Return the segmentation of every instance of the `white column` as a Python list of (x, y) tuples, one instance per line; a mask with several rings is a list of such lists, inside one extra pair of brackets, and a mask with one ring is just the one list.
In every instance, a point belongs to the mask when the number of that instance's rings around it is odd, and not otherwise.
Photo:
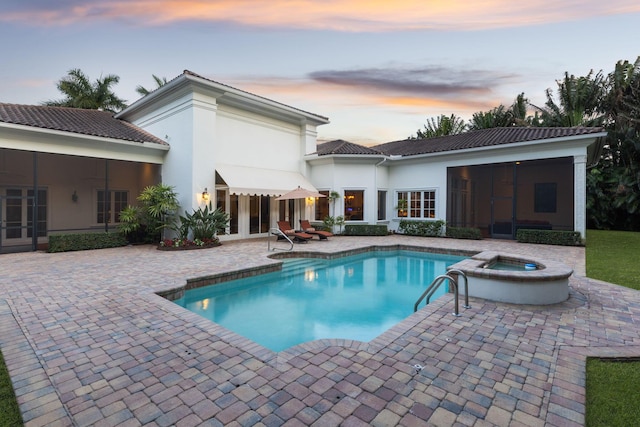
[(580, 232), (583, 240), (586, 238), (586, 155), (576, 155), (574, 158), (574, 231)]

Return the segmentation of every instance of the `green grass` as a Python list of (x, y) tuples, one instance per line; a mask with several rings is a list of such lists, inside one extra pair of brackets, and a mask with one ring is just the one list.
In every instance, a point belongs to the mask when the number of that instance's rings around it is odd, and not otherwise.
[(640, 361), (615, 361), (590, 358), (587, 361), (586, 394), (586, 426), (591, 427), (620, 427), (637, 426), (640, 421), (640, 407), (637, 403), (640, 399), (640, 391), (638, 387), (640, 383)]
[(640, 290), (640, 263), (637, 258), (640, 253), (640, 233), (634, 232), (587, 230), (586, 249), (586, 273), (588, 277), (606, 281), (634, 289)]
[(12, 385), (6, 367), (1, 351), (0, 354), (0, 427), (11, 427), (22, 426), (23, 424), (21, 416)]
[[(640, 387), (640, 361), (625, 361), (588, 358), (586, 368), (586, 411), (585, 418), (587, 427), (612, 426), (627, 426), (638, 425), (640, 418)], [(637, 259), (640, 252), (640, 233), (632, 232), (587, 230), (586, 271), (588, 277), (610, 282), (634, 289), (640, 290), (640, 264)]]

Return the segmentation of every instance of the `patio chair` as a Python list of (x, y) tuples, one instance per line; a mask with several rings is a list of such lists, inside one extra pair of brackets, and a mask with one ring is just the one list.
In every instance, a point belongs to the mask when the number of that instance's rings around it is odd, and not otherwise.
[[(278, 221), (277, 223), (279, 228), (284, 234), (295, 242), (300, 243), (305, 243), (312, 239), (313, 236), (304, 232), (294, 230), (287, 221)], [(283, 239), (283, 237), (278, 236), (279, 239)]]
[(332, 237), (333, 235), (332, 233), (327, 231), (317, 230), (313, 227), (311, 225), (309, 221), (307, 220), (300, 220), (300, 224), (303, 231), (306, 233), (318, 236), (319, 240), (328, 240), (328, 237)]

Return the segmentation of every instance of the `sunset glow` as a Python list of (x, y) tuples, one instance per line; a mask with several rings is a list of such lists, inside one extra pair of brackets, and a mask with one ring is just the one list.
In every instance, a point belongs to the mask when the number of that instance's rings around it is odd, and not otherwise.
[(566, 1), (514, 2), (507, 0), (466, 1), (462, 0), (404, 0), (399, 2), (355, 0), (340, 1), (286, 0), (265, 2), (261, 0), (226, 0), (220, 1), (198, 0), (115, 0), (111, 1), (86, 1), (76, 5), (65, 2), (54, 2), (46, 8), (10, 11), (1, 15), (0, 20), (7, 22), (16, 21), (52, 25), (69, 25), (77, 22), (121, 19), (141, 25), (164, 25), (175, 22), (190, 21), (201, 21), (226, 23), (265, 28), (289, 28), (354, 32), (408, 31), (423, 30), (458, 30), (467, 31), (542, 24), (610, 15), (639, 12), (640, 5), (637, 1), (619, 0), (613, 4), (597, 0), (577, 1)]
[(319, 140), (344, 139), (368, 145), (402, 139), (414, 134), (430, 117), (455, 114), (467, 121), (477, 112), (510, 105), (521, 92), (535, 105), (544, 105), (546, 89), (554, 89), (566, 71), (579, 77), (593, 70), (609, 73), (620, 59), (634, 61), (640, 54), (640, 4), (635, 0), (569, 0), (565, 1), (449, 0), (272, 0), (64, 0), (5, 0), (0, 3), (0, 38), (8, 42), (0, 44), (0, 103), (37, 104), (60, 97), (56, 84), (72, 68), (79, 68), (93, 80), (110, 73), (121, 77), (113, 91), (129, 104), (140, 98), (135, 87), (156, 88), (152, 75), (172, 80), (186, 69), (210, 79), (292, 107), (329, 118), (330, 124), (318, 127)]

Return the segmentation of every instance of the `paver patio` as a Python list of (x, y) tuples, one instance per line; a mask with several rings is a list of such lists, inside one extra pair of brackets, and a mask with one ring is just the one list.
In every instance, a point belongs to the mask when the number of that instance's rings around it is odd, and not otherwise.
[(488, 425), (557, 426), (584, 425), (586, 356), (640, 356), (640, 292), (585, 277), (584, 249), (526, 244), (493, 240), (472, 241), (389, 236), (368, 238), (334, 237), (329, 241), (295, 245), (295, 250), (334, 252), (374, 245), (402, 245), (471, 250), (493, 250), (561, 261), (574, 269), (568, 301), (553, 306), (521, 306), (471, 299), (472, 309), (463, 310), (460, 319), (451, 315), (452, 295), (441, 297), (369, 343), (341, 340), (324, 340), (304, 344), (276, 354), (170, 302), (155, 294), (185, 285), (186, 280), (272, 264), (265, 240), (228, 242), (217, 248), (197, 251), (165, 252), (146, 246), (56, 254), (34, 253), (0, 255), (0, 343), (27, 426), (217, 426), (280, 425), (353, 426)]

